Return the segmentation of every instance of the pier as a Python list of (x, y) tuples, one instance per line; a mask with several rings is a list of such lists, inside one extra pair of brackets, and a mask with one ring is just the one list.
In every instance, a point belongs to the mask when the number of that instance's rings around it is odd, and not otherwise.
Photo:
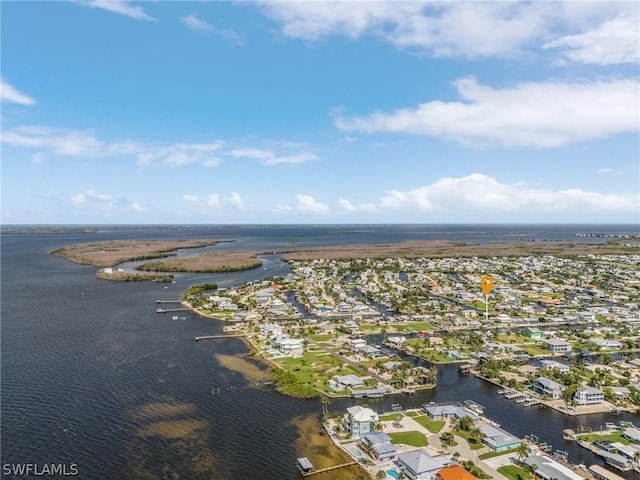
[(246, 334), (239, 333), (237, 334), (224, 334), (220, 335), (200, 336), (194, 337), (194, 341), (204, 340), (217, 339), (231, 338), (238, 337), (244, 337), (245, 335)]
[(173, 304), (182, 303), (182, 300), (156, 300), (156, 304)]
[(302, 475), (305, 477), (330, 471), (350, 466), (354, 465), (358, 465), (356, 461), (352, 461), (350, 462), (345, 463), (338, 465), (328, 467), (314, 471), (302, 472)]
[(187, 308), (180, 308), (166, 309), (158, 308), (156, 312), (159, 313), (177, 312), (180, 311), (188, 311), (191, 309)]

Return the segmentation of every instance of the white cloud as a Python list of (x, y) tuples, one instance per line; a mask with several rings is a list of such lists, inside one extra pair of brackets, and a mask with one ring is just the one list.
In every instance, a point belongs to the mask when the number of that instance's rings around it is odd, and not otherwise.
[(36, 103), (34, 99), (20, 92), (14, 87), (3, 79), (0, 79), (0, 101), (5, 102), (18, 104), (28, 106), (33, 105)]
[(236, 192), (231, 192), (228, 196), (224, 197), (217, 192), (209, 194), (206, 198), (201, 198), (196, 195), (188, 194), (183, 194), (183, 200), (192, 206), (192, 209), (202, 214), (213, 213), (224, 213), (232, 211), (245, 211), (246, 208), (240, 195)]
[(363, 203), (356, 205), (352, 204), (349, 200), (342, 198), (338, 199), (338, 204), (341, 209), (348, 213), (354, 213), (358, 212), (365, 213), (376, 213), (379, 209), (375, 204), (371, 203)]
[(559, 214), (576, 215), (586, 211), (601, 214), (640, 214), (640, 194), (603, 194), (574, 188), (556, 191), (530, 188), (524, 183), (506, 184), (499, 183), (496, 179), (480, 173), (475, 173), (465, 177), (455, 178), (444, 178), (432, 184), (407, 191), (391, 191), (379, 199), (378, 204), (381, 209), (390, 210), (412, 211), (454, 214), (476, 213), (481, 215), (518, 214), (524, 218), (544, 214)]
[(305, 213), (318, 214), (320, 215), (329, 213), (330, 211), (329, 207), (326, 205), (316, 201), (312, 196), (301, 194), (296, 194), (297, 204), (296, 209), (301, 213)]
[(564, 58), (576, 62), (605, 65), (627, 63), (637, 63), (640, 59), (640, 27), (637, 18), (619, 17), (604, 22), (596, 27), (579, 34), (567, 35), (544, 44), (543, 48), (548, 49), (555, 48), (562, 49), (561, 54)]
[(450, 2), (415, 1), (407, 2), (377, 1), (319, 1), (301, 2), (285, 0), (268, 2), (261, 5), (263, 10), (268, 17), (282, 25), (282, 31), (285, 36), (314, 41), (329, 35), (341, 35), (354, 39), (367, 34), (375, 35), (399, 47), (414, 47), (431, 53), (436, 56), (486, 56), (510, 54), (546, 33), (557, 10), (550, 2)]
[(341, 113), (336, 114), (335, 124), (340, 130), (368, 133), (403, 133), (445, 138), (468, 144), (494, 144), (509, 146), (553, 147), (580, 141), (605, 137), (621, 133), (638, 132), (640, 125), (638, 80), (599, 81), (588, 83), (532, 82), (501, 89), (478, 84), (474, 77), (458, 79), (454, 84), (463, 102), (434, 101), (388, 113), (377, 112), (364, 117), (344, 118)]
[(279, 154), (271, 150), (251, 148), (236, 148), (231, 151), (231, 156), (238, 158), (249, 158), (257, 160), (266, 165), (289, 164), (298, 164), (319, 159), (316, 155), (310, 152), (302, 152), (290, 154)]
[(119, 0), (83, 0), (74, 2), (78, 5), (103, 9), (115, 13), (124, 15), (138, 20), (149, 21), (156, 21), (158, 20), (150, 16), (139, 6), (132, 6), (129, 1)]
[(235, 45), (240, 45), (244, 43), (243, 37), (235, 31), (231, 29), (224, 29), (218, 28), (204, 20), (199, 18), (194, 15), (189, 15), (184, 17), (179, 17), (183, 24), (189, 29), (200, 33), (211, 34), (215, 34), (222, 37)]
[(200, 19), (194, 15), (189, 15), (184, 17), (180, 17), (180, 19), (185, 26), (190, 29), (194, 31), (206, 33), (214, 31), (214, 26), (205, 21)]
[(619, 63), (637, 60), (638, 40), (638, 9), (636, 2), (575, 2), (571, 1), (533, 2), (504, 1), (500, 2), (462, 1), (441, 2), (433, 1), (306, 1), (284, 0), (264, 2), (259, 5), (266, 16), (281, 25), (283, 35), (308, 41), (317, 41), (325, 37), (335, 35), (356, 39), (366, 35), (373, 35), (401, 48), (408, 48), (440, 57), (501, 57), (518, 55), (536, 50), (542, 46), (567, 48), (563, 55), (573, 60), (591, 63)]
[(86, 189), (71, 197), (71, 203), (78, 208), (83, 208), (88, 210), (97, 212), (102, 215), (107, 216), (113, 216), (119, 214), (130, 212), (135, 212), (140, 213), (148, 210), (139, 204), (131, 201), (124, 197), (115, 197), (109, 194), (102, 194), (90, 189)]
[(127, 140), (110, 143), (99, 139), (90, 132), (77, 130), (36, 126), (22, 126), (2, 133), (2, 143), (14, 146), (37, 149), (43, 149), (54, 155), (77, 157), (108, 157), (128, 155), (136, 155), (138, 165), (148, 165), (154, 161), (158, 160), (169, 166), (180, 166), (195, 164), (211, 167), (220, 165), (220, 160), (215, 154), (225, 143), (221, 141), (216, 141), (209, 143), (179, 143), (166, 145), (151, 143), (146, 144)]

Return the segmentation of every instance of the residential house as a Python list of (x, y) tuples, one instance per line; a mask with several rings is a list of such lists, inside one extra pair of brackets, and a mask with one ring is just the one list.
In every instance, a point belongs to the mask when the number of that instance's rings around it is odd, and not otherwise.
[(543, 333), (542, 335), (542, 331), (537, 328), (533, 327), (525, 327), (520, 333), (524, 336), (529, 338), (539, 340), (537, 339), (542, 339)]
[(531, 389), (536, 393), (543, 396), (549, 396), (552, 400), (560, 399), (565, 388), (565, 387), (550, 379), (543, 377), (538, 377), (533, 383)]
[(565, 340), (561, 338), (550, 338), (542, 340), (543, 346), (549, 350), (555, 353), (562, 353), (571, 351), (572, 347), (570, 343)]
[(618, 349), (622, 348), (622, 343), (617, 340), (600, 338), (595, 337), (589, 340), (590, 343), (602, 349)]
[(399, 453), (397, 456), (397, 464), (401, 471), (411, 480), (433, 480), (441, 469), (447, 466), (451, 463), (450, 459), (442, 456), (434, 457), (428, 454), (426, 450), (422, 449), (415, 450)]
[(442, 468), (436, 475), (435, 480), (479, 480), (475, 476), (466, 470), (465, 468), (458, 464)]
[(484, 422), (479, 428), (485, 436), (482, 442), (495, 451), (503, 451), (518, 447), (522, 442), (521, 440), (502, 429), (496, 426)]
[(634, 428), (628, 428), (623, 431), (623, 437), (630, 441), (634, 443), (640, 443), (640, 429)]
[(344, 390), (350, 388), (356, 388), (361, 387), (365, 385), (364, 381), (358, 377), (354, 375), (345, 375), (343, 376), (334, 376), (331, 381), (331, 385), (334, 390)]
[(524, 460), (524, 464), (528, 465), (531, 469), (535, 471), (537, 477), (543, 480), (550, 480), (554, 479), (561, 480), (584, 480), (584, 478), (569, 468), (565, 466), (545, 455), (532, 455)]
[(455, 405), (423, 405), (423, 409), (429, 417), (435, 420), (442, 420), (450, 418), (460, 418), (469, 415), (476, 424), (479, 419), (477, 415), (466, 408)]
[(280, 342), (280, 350), (284, 356), (289, 356), (296, 358), (302, 356), (304, 352), (304, 340), (301, 338), (290, 338)]
[(360, 437), (360, 442), (364, 447), (365, 452), (369, 448), (372, 454), (378, 461), (394, 459), (397, 453), (397, 448), (391, 442), (391, 438), (385, 432), (373, 432), (371, 433), (366, 433)]
[(592, 387), (582, 387), (577, 389), (574, 395), (574, 402), (579, 405), (586, 405), (599, 404), (604, 401), (604, 392), (596, 388)]
[(570, 372), (570, 368), (569, 365), (564, 364), (560, 362), (553, 360), (542, 360), (539, 362), (541, 369), (552, 369), (557, 371), (560, 373), (565, 374)]
[(359, 438), (364, 435), (375, 431), (375, 425), (379, 422), (379, 418), (376, 412), (369, 408), (358, 406), (347, 408), (347, 412), (343, 418), (343, 424), (346, 432), (350, 433), (354, 437)]

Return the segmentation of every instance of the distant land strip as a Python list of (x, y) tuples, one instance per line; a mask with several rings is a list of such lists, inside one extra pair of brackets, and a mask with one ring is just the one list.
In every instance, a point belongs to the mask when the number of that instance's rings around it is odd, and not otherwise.
[[(411, 241), (391, 244), (326, 246), (320, 247), (303, 247), (276, 251), (284, 261), (296, 260), (330, 259), (335, 260), (436, 257), (495, 257), (537, 255), (576, 256), (593, 254), (610, 255), (640, 254), (640, 248), (612, 241), (604, 244), (538, 241), (520, 242), (501, 242), (481, 244), (439, 241)], [(51, 251), (51, 254), (66, 258), (76, 263), (105, 267), (112, 267), (123, 262), (153, 260), (136, 266), (137, 270), (152, 272), (225, 272), (251, 269), (263, 265), (258, 256), (274, 251), (232, 251), (208, 252), (186, 257), (174, 257), (176, 249), (205, 247), (218, 244), (223, 240), (123, 240), (119, 241), (96, 242), (74, 245)], [(173, 257), (165, 260), (156, 260), (169, 256)], [(133, 280), (130, 273), (127, 279)], [(144, 279), (139, 277), (134, 280)]]

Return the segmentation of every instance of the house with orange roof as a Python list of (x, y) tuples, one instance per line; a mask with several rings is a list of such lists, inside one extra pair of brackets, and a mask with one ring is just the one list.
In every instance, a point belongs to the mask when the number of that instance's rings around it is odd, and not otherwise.
[(449, 466), (442, 469), (436, 474), (435, 480), (479, 480), (463, 467), (457, 464), (455, 465)]

